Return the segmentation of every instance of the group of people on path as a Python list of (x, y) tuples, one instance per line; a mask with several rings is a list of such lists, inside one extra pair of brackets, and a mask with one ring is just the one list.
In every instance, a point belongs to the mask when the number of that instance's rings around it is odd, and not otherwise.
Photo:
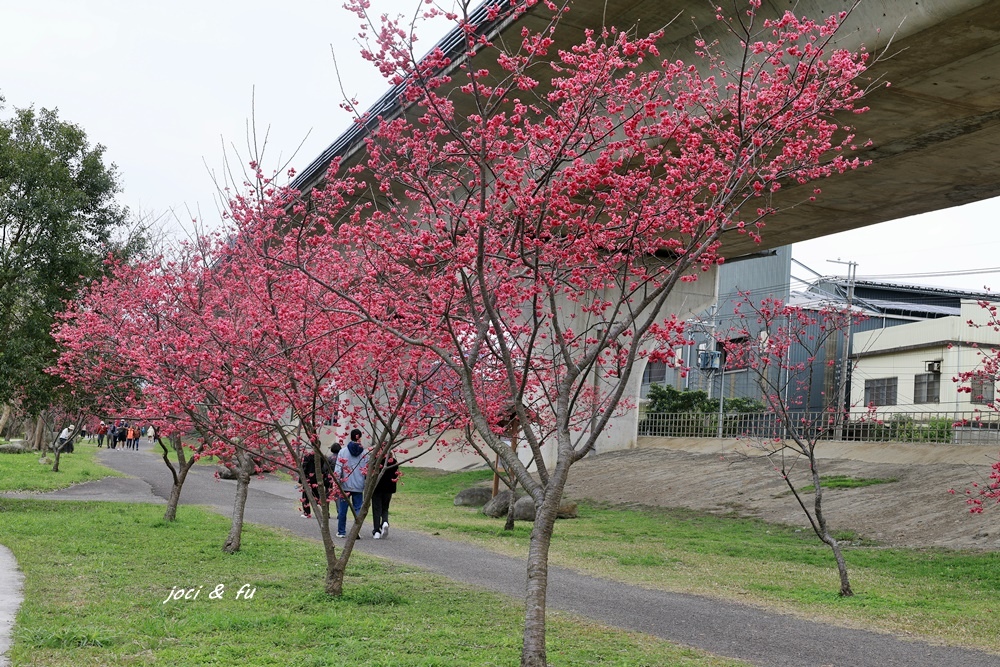
[(142, 427), (122, 419), (108, 423), (101, 421), (96, 431), (98, 448), (104, 447), (105, 442), (110, 450), (118, 448), (137, 451), (140, 438), (148, 436), (151, 440), (155, 439), (155, 428), (151, 425)]
[[(311, 508), (306, 492), (306, 485), (315, 492), (318, 488), (317, 468), (322, 473), (324, 488), (333, 491), (337, 504), (337, 537), (346, 538), (346, 524), (349, 507), (353, 509), (355, 514), (360, 512), (363, 502), (363, 493), (368, 475), (375, 473), (369, 469), (369, 453), (360, 442), (362, 435), (361, 429), (353, 429), (350, 434), (350, 441), (345, 447), (334, 443), (329, 457), (321, 457), (318, 467), (314, 453), (310, 450), (303, 456), (302, 463), (305, 478), (300, 480), (302, 517), (311, 518)], [(389, 506), (393, 495), (396, 491), (400, 465), (390, 452), (387, 457), (371, 498), (372, 535), (375, 540), (387, 537), (389, 529)], [(339, 482), (340, 493), (334, 479)]]

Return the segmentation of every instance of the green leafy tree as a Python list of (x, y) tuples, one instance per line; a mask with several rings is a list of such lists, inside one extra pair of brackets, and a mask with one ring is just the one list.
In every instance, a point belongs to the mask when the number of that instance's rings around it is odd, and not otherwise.
[(66, 300), (73, 299), (82, 285), (103, 272), (103, 261), (109, 254), (128, 255), (142, 248), (145, 236), (128, 227), (128, 211), (115, 201), (120, 188), (115, 166), (104, 163), (104, 146), (91, 146), (82, 127), (59, 119), (57, 110), (15, 109), (10, 119), (0, 120), (0, 404), (7, 404), (17, 396), (25, 412), (36, 415), (56, 399), (57, 381), (43, 372), (54, 360), (54, 343), (49, 333), (56, 314), (63, 310)]
[[(717, 398), (710, 398), (704, 390), (690, 390), (680, 391), (668, 385), (660, 385), (654, 384), (649, 387), (647, 413), (702, 413), (713, 414), (718, 412), (719, 402)], [(744, 397), (726, 398), (723, 406), (727, 413), (737, 413), (760, 412), (764, 411), (765, 407), (763, 403), (756, 399)]]

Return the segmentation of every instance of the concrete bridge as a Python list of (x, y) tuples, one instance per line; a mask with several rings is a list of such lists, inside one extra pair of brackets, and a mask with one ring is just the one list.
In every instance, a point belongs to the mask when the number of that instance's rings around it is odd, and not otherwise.
[[(891, 43), (872, 72), (892, 85), (875, 88), (868, 100), (871, 111), (851, 118), (861, 143), (870, 138), (875, 144), (861, 153), (872, 166), (821, 182), (823, 197), (768, 219), (763, 247), (775, 247), (907, 216), (1000, 196), (1000, 4), (995, 0), (862, 0), (838, 35), (838, 46), (853, 47), (863, 44), (871, 53), (881, 53)], [(710, 39), (723, 33), (708, 0), (576, 0), (556, 36), (560, 48), (579, 41), (584, 30), (605, 24), (647, 32), (667, 26), (664, 53), (687, 60), (698, 32)], [(788, 9), (818, 19), (851, 7), (854, 0), (764, 0), (761, 15), (774, 16)], [(305, 189), (316, 183), (333, 155), (349, 156), (359, 148), (363, 128), (351, 128), (300, 174), (295, 184)], [(730, 258), (763, 249), (742, 235), (732, 235), (722, 252)], [(517, 36), (523, 23), (539, 28), (545, 24), (538, 12), (530, 13), (514, 25), (498, 28), (509, 39)], [(376, 106), (373, 113), (391, 115), (399, 110), (392, 90)], [(808, 194), (800, 187), (785, 187), (777, 204), (808, 199)], [(744, 0), (717, 0), (731, 11), (745, 7)], [(506, 0), (489, 0), (498, 5)]]
[[(994, 0), (861, 0), (838, 37), (838, 46), (853, 47), (863, 44), (871, 53), (880, 53), (892, 39), (887, 51), (872, 72), (892, 84), (876, 88), (868, 98), (869, 112), (852, 118), (860, 142), (870, 138), (875, 144), (861, 154), (874, 162), (870, 167), (822, 181), (823, 195), (815, 202), (783, 212), (767, 221), (763, 245), (775, 247), (898, 218), (1000, 196), (1000, 4)], [(694, 35), (699, 31), (709, 38), (723, 33), (708, 2), (684, 0), (577, 0), (567, 15), (559, 40), (577, 41), (581, 30), (607, 23), (648, 32), (668, 24), (666, 35), (680, 58), (690, 53)], [(764, 0), (761, 14), (773, 16), (788, 10), (817, 19), (851, 7), (852, 0)], [(734, 236), (722, 252), (729, 257), (760, 249), (743, 236)], [(781, 195), (786, 202), (808, 198), (801, 188), (787, 187)], [(728, 10), (744, 1), (714, 0)]]
[[(874, 78), (892, 83), (874, 88), (867, 100), (870, 112), (846, 120), (855, 126), (859, 146), (870, 138), (874, 144), (858, 153), (873, 165), (822, 181), (823, 194), (815, 203), (807, 201), (815, 184), (783, 187), (774, 200), (780, 210), (792, 202), (806, 202), (768, 218), (761, 246), (739, 233), (724, 239), (722, 254), (729, 259), (876, 223), (1000, 196), (1000, 0), (861, 0), (838, 35), (838, 46), (852, 48), (864, 45), (869, 52), (882, 55), (870, 71)], [(723, 30), (708, 0), (575, 0), (556, 35), (558, 49), (580, 42), (584, 30), (606, 25), (648, 33), (666, 26), (660, 52), (691, 62), (695, 36), (722, 37)], [(347, 164), (361, 157), (366, 128), (354, 125), (299, 175), (294, 184), (304, 191), (318, 183), (333, 156), (342, 156)], [(761, 16), (776, 16), (787, 10), (819, 20), (853, 6), (853, 0), (763, 0)], [(716, 299), (710, 275), (697, 282), (684, 285), (666, 307), (683, 319), (707, 308)], [(606, 449), (636, 446), (637, 413), (613, 419)], [(513, 24), (492, 26), (508, 41), (518, 39), (522, 25), (543, 29), (547, 10), (535, 9)], [(398, 90), (390, 90), (371, 110), (372, 117), (398, 115)], [(461, 54), (462, 42), (453, 35), (442, 40), (442, 48)], [(717, 0), (731, 13), (745, 10), (745, 0)], [(642, 372), (633, 374), (626, 396), (637, 399)], [(730, 37), (721, 42), (733, 50), (721, 55), (731, 63), (739, 47)], [(505, 4), (509, 0), (487, 0), (487, 4)]]

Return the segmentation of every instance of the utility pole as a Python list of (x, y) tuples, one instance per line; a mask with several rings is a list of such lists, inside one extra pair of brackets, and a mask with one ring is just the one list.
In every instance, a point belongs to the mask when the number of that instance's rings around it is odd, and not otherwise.
[(843, 346), (840, 362), (840, 372), (838, 380), (837, 403), (837, 439), (842, 441), (845, 435), (846, 417), (848, 412), (847, 397), (846, 391), (847, 387), (851, 341), (851, 331), (853, 316), (853, 305), (857, 263), (852, 261), (843, 261), (839, 260), (826, 260), (832, 263), (848, 265), (847, 316)]

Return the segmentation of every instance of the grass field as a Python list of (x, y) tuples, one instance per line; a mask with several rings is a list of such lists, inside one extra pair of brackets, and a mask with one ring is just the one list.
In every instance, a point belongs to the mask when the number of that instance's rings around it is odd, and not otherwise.
[[(1000, 652), (1000, 614), (996, 613), (1000, 584), (1000, 553), (880, 548), (876, 545), (847, 548), (846, 555), (856, 596), (847, 599), (838, 597), (839, 583), (831, 552), (809, 532), (752, 520), (708, 515), (686, 510), (608, 507), (581, 502), (579, 519), (557, 521), (550, 562), (590, 574), (654, 588), (721, 597), (857, 627), (879, 629)], [(477, 510), (452, 505), (457, 491), (490, 478), (490, 472), (443, 473), (427, 470), (408, 470), (393, 504), (393, 522), (401, 526), (475, 544), (504, 554), (525, 556), (531, 524), (519, 522), (513, 532), (502, 531), (504, 521), (487, 518)]]
[[(330, 600), (321, 592), (322, 554), (317, 544), (249, 526), (242, 553), (226, 557), (219, 548), (228, 527), (227, 519), (191, 509), (175, 524), (161, 522), (159, 507), (0, 500), (0, 542), (14, 549), (27, 578), (27, 597), (16, 628), (13, 665), (140, 664), (187, 665), (480, 665), (516, 663), (522, 613), (517, 603), (407, 568), (355, 554), (342, 599)], [(579, 519), (558, 521), (550, 561), (589, 574), (659, 589), (705, 594), (853, 626), (890, 631), (1000, 652), (1000, 616), (994, 612), (1000, 588), (1000, 553), (853, 547), (846, 552), (857, 596), (841, 600), (831, 554), (811, 534), (762, 522), (676, 510), (612, 507), (581, 503)], [(502, 522), (452, 504), (457, 491), (489, 478), (489, 474), (407, 470), (393, 505), (393, 525), (474, 543), (502, 553), (524, 556), (531, 525), (519, 523), (513, 532), (502, 531)], [(645, 637), (612, 631), (553, 613), (550, 659), (556, 665), (730, 665)], [(2, 476), (32, 480), (13, 483), (16, 488), (49, 484), (54, 474), (31, 469), (38, 457), (0, 456)], [(104, 474), (84, 449), (68, 458), (81, 462), (78, 476), (91, 480)], [(173, 587), (201, 589), (197, 599), (164, 602)], [(243, 583), (257, 590), (253, 600), (235, 600), (235, 593)], [(228, 591), (221, 601), (206, 598), (221, 583)]]
[[(331, 599), (322, 592), (323, 559), (320, 545), (249, 525), (241, 552), (229, 557), (219, 550), (229, 522), (223, 517), (190, 507), (177, 523), (163, 523), (159, 506), (0, 499), (0, 541), (13, 550), (26, 577), (25, 600), (18, 616), (11, 655), (14, 666), (140, 665), (295, 666), (433, 667), (510, 665), (518, 662), (522, 612), (518, 604), (500, 596), (457, 585), (439, 577), (358, 554), (352, 557), (343, 598)], [(719, 666), (739, 663), (716, 659), (651, 638), (608, 629), (561, 614), (552, 614), (549, 639), (551, 663), (568, 666)], [(177, 587), (200, 592), (192, 599), (166, 600)], [(252, 599), (236, 599), (243, 585), (254, 591)]]
[(52, 472), (52, 463), (41, 464), (39, 452), (32, 452), (21, 454), (0, 454), (0, 491), (48, 491), (110, 476), (123, 476), (118, 472), (100, 465), (95, 460), (97, 446), (87, 443), (77, 443), (74, 453), (60, 455), (60, 472)]

